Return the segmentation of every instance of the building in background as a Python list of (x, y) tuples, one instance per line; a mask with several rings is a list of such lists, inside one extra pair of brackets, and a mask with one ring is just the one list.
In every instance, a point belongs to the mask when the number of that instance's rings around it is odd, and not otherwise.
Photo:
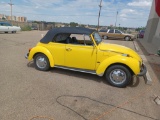
[(11, 21), (23, 22), (27, 22), (27, 18), (26, 17), (18, 16), (12, 16), (12, 18), (11, 20), (11, 16), (3, 15), (5, 14), (0, 14), (0, 20), (5, 20), (9, 21), (13, 20)]
[(140, 41), (149, 53), (157, 53), (158, 49), (160, 49), (160, 0), (153, 0), (153, 1), (149, 17), (146, 28), (144, 36), (144, 38), (145, 39), (141, 40)]

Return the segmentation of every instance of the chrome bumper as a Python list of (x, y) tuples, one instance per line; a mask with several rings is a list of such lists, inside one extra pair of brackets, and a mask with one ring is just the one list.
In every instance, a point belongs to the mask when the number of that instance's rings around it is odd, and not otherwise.
[(142, 65), (141, 72), (136, 76), (142, 76), (146, 75), (147, 71), (147, 69), (145, 65), (143, 63)]
[(28, 52), (25, 56), (26, 59), (28, 59), (29, 54)]

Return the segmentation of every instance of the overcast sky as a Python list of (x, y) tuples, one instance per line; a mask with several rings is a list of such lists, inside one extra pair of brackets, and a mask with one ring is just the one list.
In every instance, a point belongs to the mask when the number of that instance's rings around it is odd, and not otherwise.
[[(66, 22), (64, 23), (76, 22), (80, 24), (82, 24), (97, 25), (98, 21), (98, 17), (100, 0), (12, 0), (13, 6), (13, 15), (20, 16), (25, 16), (29, 20), (45, 21), (52, 22)], [(149, 15), (152, 3), (152, 0), (102, 0), (102, 5), (100, 21), (100, 25), (108, 26), (111, 25), (115, 25), (117, 11), (118, 11), (117, 20), (117, 26), (130, 27), (142, 27), (146, 26), (146, 25)], [(10, 6), (7, 4), (11, 1), (9, 0), (0, 0), (0, 14), (3, 14), (10, 15)]]

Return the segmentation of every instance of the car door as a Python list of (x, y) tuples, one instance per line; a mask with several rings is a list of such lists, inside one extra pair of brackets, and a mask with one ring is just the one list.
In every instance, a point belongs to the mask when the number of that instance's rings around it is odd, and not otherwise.
[(109, 30), (105, 29), (101, 29), (99, 32), (99, 35), (102, 36), (100, 37), (107, 36), (107, 31)]
[(115, 30), (115, 38), (119, 38), (120, 39), (124, 38), (124, 37), (121, 31), (117, 30)]
[(115, 38), (114, 31), (114, 29), (110, 29), (109, 31), (108, 29), (107, 36), (110, 38)]
[(9, 32), (14, 31), (14, 28), (11, 24), (7, 23), (6, 22), (6, 26), (8, 26), (8, 31), (11, 31)]
[(8, 32), (8, 25), (7, 27), (5, 23), (0, 23), (0, 31), (3, 32)]
[(89, 36), (84, 36), (84, 40), (80, 39), (79, 41), (78, 39), (78, 44), (67, 44), (65, 50), (65, 66), (74, 68), (90, 70), (95, 70), (96, 60), (96, 52), (97, 50), (95, 46), (94, 48), (93, 42)]
[(65, 43), (66, 35), (65, 34), (61, 34), (59, 35), (54, 38), (53, 38), (52, 42), (51, 42), (45, 46), (51, 53), (52, 55), (54, 60), (54, 64), (60, 66), (64, 66), (64, 59), (65, 51), (66, 41)]

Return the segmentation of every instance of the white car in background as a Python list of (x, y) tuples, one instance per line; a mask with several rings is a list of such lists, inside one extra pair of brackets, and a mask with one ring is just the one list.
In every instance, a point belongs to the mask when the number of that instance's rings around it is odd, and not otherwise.
[(19, 26), (12, 26), (10, 23), (6, 22), (0, 22), (0, 32), (9, 33), (7, 32), (16, 33), (18, 31), (22, 30), (21, 29)]

